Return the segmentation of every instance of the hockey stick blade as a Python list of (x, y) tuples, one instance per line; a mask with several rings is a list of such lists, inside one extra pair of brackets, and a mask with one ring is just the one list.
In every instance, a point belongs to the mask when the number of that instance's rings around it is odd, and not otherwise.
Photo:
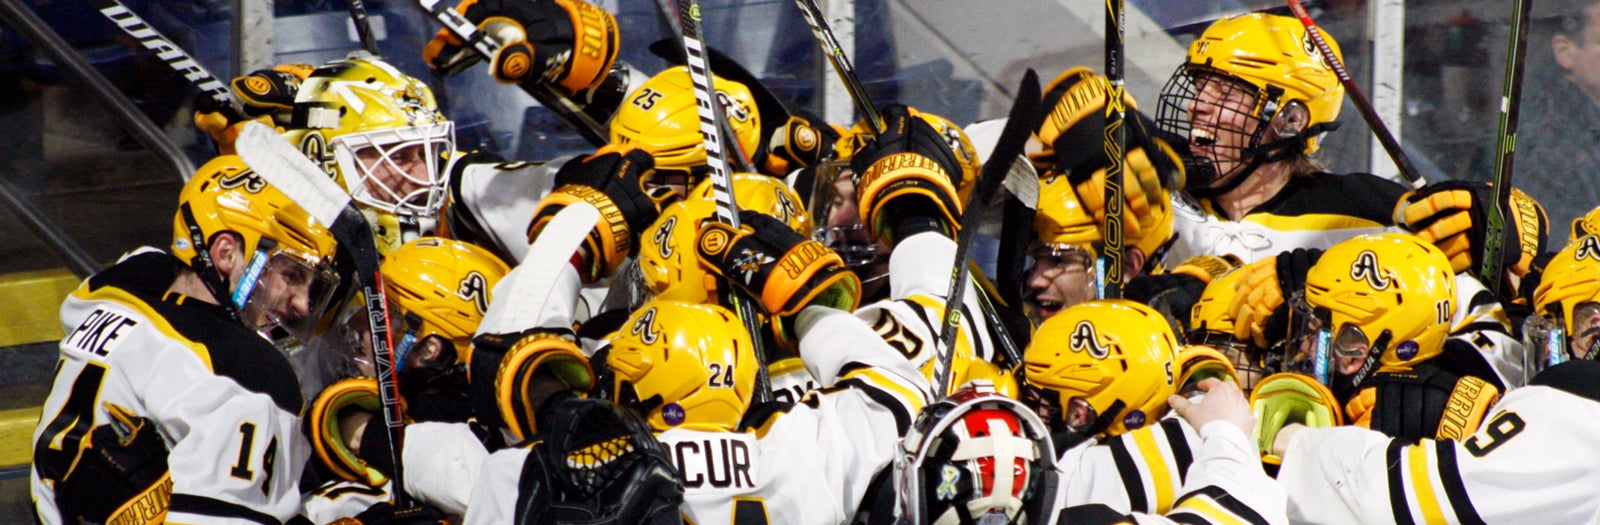
[(90, 4), (100, 13), (131, 37), (138, 41), (141, 46), (151, 51), (172, 69), (194, 85), (212, 101), (215, 106), (226, 112), (230, 121), (245, 120), (245, 115), (238, 102), (233, 99), (227, 86), (181, 48), (161, 34), (118, 0), (90, 0)]
[[(477, 335), (515, 333), (538, 326), (551, 296), (555, 291), (554, 285), (563, 270), (572, 267), (567, 257), (548, 257), (528, 256), (509, 272), (493, 290), (493, 300), (476, 330)], [(594, 206), (584, 202), (575, 202), (557, 213), (529, 247), (527, 254), (570, 254), (576, 252), (600, 218), (600, 212)]]
[(350, 255), (356, 267), (354, 273), (365, 300), (374, 364), (383, 411), (383, 419), (391, 445), (388, 451), (394, 481), (392, 495), (396, 506), (407, 509), (412, 503), (403, 488), (403, 473), (397, 448), (402, 442), (402, 416), (395, 374), (397, 369), (391, 349), (388, 311), (379, 267), (380, 256), (371, 226), (346, 192), (324, 172), (316, 167), (305, 155), (267, 125), (250, 121), (242, 130), (236, 142), (238, 154), (250, 168), (304, 209), (334, 235), (340, 247)]
[[(1036, 72), (1029, 68), (1024, 75), (1006, 124), (989, 159), (984, 164), (967, 206), (962, 212), (961, 221), (964, 226), (973, 210), (987, 202), (999, 188), (1019, 156), (1023, 153), (1027, 141), (1040, 119), (1041, 90)], [(968, 263), (977, 228), (963, 227), (958, 235), (952, 277), (945, 301), (944, 322), (941, 326), (939, 352), (933, 368), (935, 395), (943, 397), (949, 394), (955, 339), (961, 318), (960, 311), (970, 271)]]
[(1002, 183), (1003, 187), (1022, 204), (1030, 209), (1037, 210), (1040, 190), (1040, 178), (1036, 169), (1031, 161), (1024, 155), (1019, 155), (1018, 159), (1013, 163)]
[[(550, 86), (540, 83), (519, 83), (520, 87), (542, 105), (554, 112), (574, 128), (576, 132), (598, 148), (609, 143), (607, 130), (568, 98), (558, 93)], [(445, 4), (443, 0), (414, 0), (416, 5), (457, 37), (468, 44), (486, 61), (492, 61), (503, 45), (480, 30), (462, 14)]]

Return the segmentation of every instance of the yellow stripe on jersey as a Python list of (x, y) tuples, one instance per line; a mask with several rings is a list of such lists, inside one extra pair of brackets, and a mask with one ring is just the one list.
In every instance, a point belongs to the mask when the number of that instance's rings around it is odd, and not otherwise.
[(1174, 509), (1172, 513), (1186, 512), (1203, 517), (1207, 522), (1222, 525), (1248, 525), (1249, 522), (1225, 510), (1209, 497), (1204, 495), (1187, 498)]
[(845, 373), (841, 379), (860, 379), (864, 385), (869, 385), (884, 390), (891, 395), (904, 401), (911, 416), (919, 413), (927, 401), (922, 392), (912, 386), (907, 385), (901, 380), (870, 366), (863, 366)]
[(1155, 501), (1152, 509), (1158, 513), (1162, 513), (1171, 508), (1174, 496), (1173, 491), (1173, 477), (1170, 470), (1171, 462), (1167, 460), (1155, 439), (1153, 426), (1147, 429), (1141, 429), (1132, 433), (1137, 447), (1143, 460), (1143, 464), (1148, 467), (1151, 483), (1155, 491)]
[[(1439, 500), (1435, 492), (1431, 476), (1432, 470), (1428, 456), (1428, 447), (1421, 444), (1407, 447), (1408, 463), (1412, 489), (1418, 509), (1422, 514), (1423, 522), (1430, 525), (1447, 523)], [(1432, 440), (1424, 440), (1423, 443), (1428, 443)]]
[(1246, 216), (1243, 220), (1260, 224), (1273, 230), (1282, 232), (1291, 231), (1321, 231), (1355, 229), (1375, 229), (1386, 228), (1385, 225), (1363, 218), (1339, 214), (1309, 214), (1294, 216), (1277, 215), (1268, 213), (1253, 213)]
[(768, 365), (768, 372), (769, 376), (774, 377), (785, 375), (801, 370), (805, 368), (804, 362), (801, 359), (797, 358), (788, 358), (777, 361)]
[(133, 310), (145, 317), (155, 328), (169, 339), (179, 343), (190, 349), (202, 362), (207, 369), (214, 372), (210, 351), (205, 345), (198, 343), (183, 335), (173, 328), (166, 318), (149, 305), (141, 298), (114, 286), (103, 286), (91, 292), (87, 279), (83, 285), (73, 292), (71, 296), (84, 301), (110, 301)]

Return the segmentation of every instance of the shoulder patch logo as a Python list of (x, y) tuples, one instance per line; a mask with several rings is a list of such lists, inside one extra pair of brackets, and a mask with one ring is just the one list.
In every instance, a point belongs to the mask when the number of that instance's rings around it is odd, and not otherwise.
[(1355, 280), (1365, 280), (1369, 286), (1376, 290), (1384, 290), (1388, 288), (1392, 281), (1379, 266), (1374, 252), (1368, 250), (1360, 253), (1351, 267), (1350, 277)]
[(644, 311), (630, 329), (631, 334), (638, 336), (643, 343), (648, 344), (654, 344), (659, 339), (660, 331), (655, 325), (655, 320), (657, 312), (657, 308), (649, 308)]
[(475, 307), (480, 314), (486, 313), (489, 300), (487, 296), (488, 289), (486, 277), (476, 271), (470, 271), (458, 284), (457, 294), (462, 300), (474, 303)]
[(1069, 341), (1069, 346), (1072, 351), (1084, 351), (1096, 358), (1103, 359), (1109, 355), (1109, 349), (1101, 344), (1094, 326), (1089, 321), (1085, 320), (1079, 322), (1074, 329)]
[(1590, 235), (1584, 237), (1578, 241), (1579, 243), (1575, 253), (1575, 259), (1580, 260), (1588, 259), (1593, 260), (1600, 260), (1600, 238), (1594, 235)]

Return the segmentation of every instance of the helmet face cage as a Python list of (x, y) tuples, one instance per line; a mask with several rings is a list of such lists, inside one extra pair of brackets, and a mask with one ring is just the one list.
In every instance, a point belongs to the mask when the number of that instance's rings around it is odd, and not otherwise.
[(399, 215), (430, 216), (435, 215), (443, 203), (446, 185), (442, 171), (443, 156), (453, 151), (453, 122), (442, 122), (436, 124), (345, 134), (330, 140), (336, 161), (353, 199), (371, 208)]
[(1276, 98), (1263, 102), (1263, 91), (1247, 82), (1230, 76), (1218, 69), (1196, 64), (1185, 64), (1178, 67), (1162, 90), (1159, 100), (1156, 120), (1160, 130), (1186, 141), (1186, 149), (1204, 169), (1191, 170), (1189, 188), (1204, 187), (1243, 169), (1259, 151), (1271, 115), (1262, 110), (1276, 105)]
[(973, 385), (923, 409), (896, 451), (897, 514), (899, 523), (962, 524), (1043, 523), (1053, 506), (1057, 481), (1056, 456), (1048, 427), (1023, 404), (993, 392), (991, 387)]

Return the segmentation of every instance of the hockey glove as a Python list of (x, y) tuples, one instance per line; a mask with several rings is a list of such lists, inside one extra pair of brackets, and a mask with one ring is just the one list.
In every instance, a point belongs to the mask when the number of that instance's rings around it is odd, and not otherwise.
[(858, 304), (861, 287), (859, 278), (848, 270), (839, 256), (820, 242), (804, 237), (776, 218), (748, 210), (740, 213), (741, 225), (739, 230), (718, 222), (706, 222), (697, 236), (696, 251), (711, 270), (755, 297), (766, 314), (790, 317), (812, 303), (852, 312)]
[(820, 164), (835, 152), (835, 147), (841, 137), (841, 133), (818, 116), (804, 110), (794, 109), (787, 121), (774, 131), (767, 145), (768, 154), (765, 160), (765, 169), (766, 173), (781, 177), (792, 171)]
[(1344, 424), (1344, 417), (1337, 400), (1329, 389), (1308, 376), (1290, 373), (1278, 373), (1267, 377), (1258, 383), (1250, 395), (1250, 405), (1258, 421), (1255, 438), (1262, 454), (1263, 462), (1274, 465), (1280, 465), (1283, 459), (1275, 453), (1275, 444), (1280, 430), (1290, 424), (1299, 424), (1312, 428), (1325, 428)]
[(1213, 378), (1239, 385), (1237, 370), (1230, 359), (1214, 348), (1202, 345), (1184, 345), (1179, 351), (1178, 395), (1187, 397), (1199, 391), (1198, 384), (1205, 379)]
[(541, 443), (531, 448), (522, 472), (522, 481), (526, 490), (519, 501), (519, 514), (526, 523), (623, 523), (652, 525), (683, 522), (678, 509), (683, 499), (682, 481), (671, 461), (668, 449), (657, 440), (646, 422), (632, 411), (606, 401), (566, 396), (552, 399), (540, 412), (539, 417), (550, 422), (540, 434)]
[(1234, 337), (1244, 341), (1251, 341), (1259, 348), (1272, 348), (1274, 343), (1283, 341), (1289, 334), (1287, 297), (1296, 293), (1303, 294), (1308, 271), (1321, 255), (1321, 250), (1299, 248), (1248, 264), (1239, 271), (1247, 272), (1240, 277), (1241, 289), (1227, 309), (1234, 320)]
[(258, 121), (281, 129), (289, 123), (300, 83), (313, 71), (314, 67), (308, 64), (283, 64), (270, 69), (258, 70), (247, 75), (235, 78), (229, 83), (230, 93), (233, 99), (239, 102), (244, 114), (239, 116), (231, 107), (220, 107), (215, 100), (203, 94), (195, 99), (194, 122), (197, 128), (209, 134), (215, 142), (221, 155), (235, 154), (234, 144), (245, 123)]
[[(596, 6), (579, 0), (463, 0), (455, 9), (478, 27), (484, 36), (500, 42), (503, 46), (490, 63), (490, 73), (500, 82), (510, 84), (538, 83), (552, 85), (569, 96), (598, 86), (609, 73), (619, 48), (619, 36), (615, 16)], [(446, 76), (453, 76), (482, 59), (477, 52), (447, 29), (442, 29), (424, 48), (423, 58), (430, 67)]]
[(878, 238), (896, 241), (922, 231), (940, 230), (953, 238), (958, 231), (963, 205), (959, 200), (957, 188), (961, 186), (963, 173), (960, 163), (944, 137), (906, 106), (897, 104), (884, 107), (882, 113), (886, 129), (882, 135), (865, 143), (853, 156), (850, 167), (858, 174), (857, 195), (863, 225)]
[[(1045, 103), (1053, 108), (1033, 135), (1045, 148), (1031, 156), (1041, 171), (1052, 171), (1068, 174), (1075, 185), (1090, 179), (1110, 163), (1105, 146), (1105, 115), (1110, 85), (1106, 78), (1086, 68), (1081, 67), (1070, 70), (1057, 77), (1046, 90)], [(1131, 95), (1125, 93), (1123, 100), (1125, 108), (1124, 132), (1127, 155), (1127, 174), (1137, 176), (1138, 184), (1147, 195), (1155, 195), (1154, 188), (1182, 188), (1183, 174), (1177, 152), (1164, 142), (1151, 136), (1155, 124), (1139, 112)], [(1094, 210), (1100, 210), (1102, 206), (1085, 201)], [(1103, 188), (1099, 196), (1094, 202), (1103, 201)], [(1130, 183), (1126, 187), (1131, 191), (1136, 184)], [(1144, 160), (1135, 160), (1136, 155), (1144, 156)], [(1149, 155), (1152, 150), (1161, 154)], [(1080, 188), (1080, 196), (1086, 192)]]
[[(1395, 223), (1440, 248), (1450, 260), (1454, 273), (1471, 272), (1482, 264), (1488, 228), (1488, 215), (1494, 203), (1494, 189), (1490, 183), (1459, 181), (1443, 181), (1406, 193), (1397, 204), (1394, 214)], [(1544, 248), (1548, 235), (1548, 219), (1542, 206), (1517, 188), (1511, 188), (1510, 211), (1502, 240), (1502, 265), (1506, 270), (1519, 277), (1526, 275), (1534, 259)]]
[(474, 339), (471, 387), (475, 413), (481, 414), (492, 409), (495, 415), (487, 420), (480, 415), (479, 420), (484, 423), (499, 422), (518, 440), (528, 439), (540, 430), (535, 417), (545, 400), (561, 392), (582, 393), (592, 389), (595, 379), (589, 361), (569, 336), (538, 329), (516, 334), (482, 335)]
[(115, 421), (92, 429), (71, 471), (55, 484), (55, 502), (63, 518), (73, 523), (161, 522), (169, 507), (172, 484), (167, 462), (169, 451), (153, 421), (135, 415), (125, 408), (107, 403), (106, 408)]
[(392, 472), (392, 465), (388, 465), (388, 440), (382, 421), (383, 408), (376, 380), (369, 377), (356, 377), (335, 382), (319, 393), (305, 419), (315, 458), (320, 467), (341, 479), (379, 487), (388, 481), (387, 473)]
[(592, 283), (611, 274), (621, 263), (637, 250), (638, 240), (633, 232), (643, 232), (658, 216), (660, 211), (657, 203), (646, 194), (641, 181), (654, 173), (654, 159), (646, 151), (627, 145), (608, 145), (590, 156), (572, 159), (560, 168), (555, 177), (555, 189), (540, 202), (534, 213), (528, 232), (529, 243), (533, 241), (548, 222), (562, 209), (573, 202), (586, 202), (599, 209), (601, 218), (585, 240), (579, 274), (585, 283)]
[(346, 518), (335, 521), (329, 525), (449, 525), (448, 521), (441, 512), (430, 507), (420, 505), (403, 509), (399, 508), (388, 502), (380, 502), (373, 505), (353, 518)]

